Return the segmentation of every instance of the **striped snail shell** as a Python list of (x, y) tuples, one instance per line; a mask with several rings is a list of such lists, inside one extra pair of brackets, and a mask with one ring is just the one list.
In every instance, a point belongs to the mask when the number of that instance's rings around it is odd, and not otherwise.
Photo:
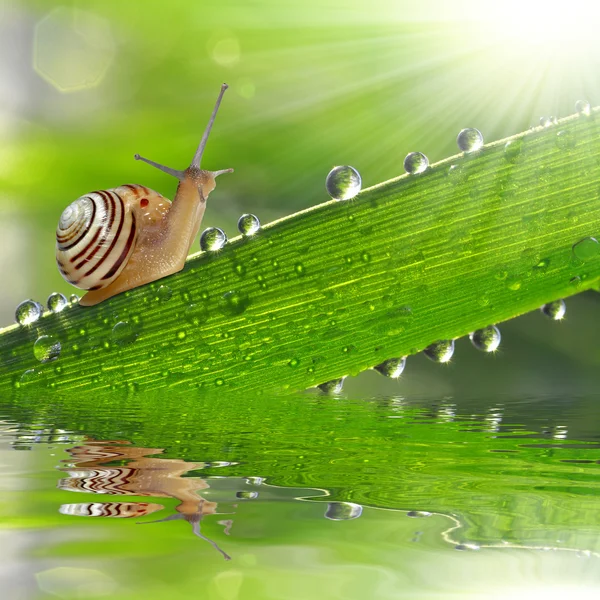
[(141, 185), (127, 185), (115, 189), (96, 191), (79, 198), (66, 207), (60, 218), (56, 232), (57, 247), (56, 258), (60, 273), (70, 283), (81, 289), (90, 290), (106, 287), (116, 279), (124, 268), (133, 252), (140, 233), (140, 227), (148, 217), (148, 213), (157, 203), (165, 207), (168, 202), (158, 194)]

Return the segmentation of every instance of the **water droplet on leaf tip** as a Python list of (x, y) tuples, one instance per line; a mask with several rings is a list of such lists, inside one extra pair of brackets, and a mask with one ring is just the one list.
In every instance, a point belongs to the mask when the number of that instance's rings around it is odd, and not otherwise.
[(454, 340), (441, 340), (432, 344), (423, 350), (424, 354), (432, 361), (440, 363), (446, 363), (450, 361), (454, 352)]
[(362, 181), (359, 172), (354, 168), (348, 165), (337, 166), (332, 169), (327, 176), (326, 181), (326, 189), (331, 198), (335, 200), (348, 200), (353, 198), (361, 191)]
[(223, 248), (227, 242), (227, 236), (224, 231), (216, 227), (209, 227), (202, 232), (200, 239), (200, 247), (202, 251), (210, 251), (212, 252), (217, 251)]
[(469, 337), (474, 347), (479, 350), (485, 352), (492, 352), (496, 351), (500, 344), (501, 340), (501, 334), (498, 328), (494, 325), (489, 326), (478, 330), (470, 334)]
[(547, 317), (552, 320), (559, 321), (563, 319), (565, 315), (566, 311), (566, 305), (564, 299), (561, 299), (545, 304), (540, 308), (541, 312)]
[(389, 359), (374, 367), (374, 370), (387, 377), (392, 378), (399, 378), (404, 370), (406, 362), (406, 357), (401, 357), (399, 358), (395, 358)]
[(327, 382), (320, 384), (317, 387), (324, 393), (333, 395), (341, 393), (346, 377), (344, 377), (337, 379), (331, 380)]
[(241, 234), (248, 237), (254, 235), (259, 231), (260, 227), (260, 222), (257, 216), (253, 214), (248, 213), (242, 215), (239, 219), (237, 223), (237, 227)]
[(428, 168), (429, 164), (428, 158), (424, 154), (420, 152), (411, 152), (405, 157), (404, 162), (404, 168), (407, 173), (412, 174), (418, 174), (424, 172)]
[(329, 502), (324, 516), (328, 519), (334, 521), (350, 520), (355, 519), (361, 516), (363, 508), (361, 505), (349, 502)]
[(483, 145), (484, 140), (483, 136), (479, 130), (474, 128), (465, 128), (458, 133), (457, 140), (457, 144), (460, 150), (467, 153), (479, 150)]
[(29, 299), (22, 302), (16, 307), (15, 314), (15, 319), (18, 324), (23, 325), (28, 325), (37, 321), (41, 316), (43, 312), (43, 307), (38, 303), (33, 300)]

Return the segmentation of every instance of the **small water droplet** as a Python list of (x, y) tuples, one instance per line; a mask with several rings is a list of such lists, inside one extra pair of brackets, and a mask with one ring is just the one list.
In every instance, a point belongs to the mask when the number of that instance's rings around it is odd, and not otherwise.
[(566, 130), (558, 131), (556, 138), (556, 144), (559, 149), (568, 151), (574, 148), (576, 144), (575, 138), (571, 132)]
[(362, 181), (359, 172), (351, 166), (346, 165), (344, 166), (337, 166), (332, 169), (327, 176), (326, 181), (326, 188), (329, 195), (336, 200), (348, 200), (355, 197), (361, 191)]
[(61, 343), (54, 337), (50, 335), (41, 335), (35, 342), (33, 346), (33, 352), (36, 359), (43, 363), (51, 361), (59, 357), (61, 350)]
[(505, 284), (508, 289), (512, 291), (518, 291), (521, 287), (522, 283), (519, 277), (515, 275), (511, 275), (513, 276), (508, 276), (505, 281)]
[(259, 231), (260, 227), (260, 222), (257, 216), (248, 213), (242, 215), (239, 219), (237, 223), (237, 227), (241, 234), (248, 237), (254, 235)]
[(483, 145), (484, 140), (483, 136), (479, 130), (474, 128), (465, 128), (458, 133), (457, 140), (457, 144), (460, 150), (464, 152), (473, 152), (479, 150)]
[(302, 276), (305, 275), (305, 268), (303, 264), (301, 263), (297, 263), (294, 267), (294, 269), (295, 271), (298, 276)]
[(241, 277), (242, 277), (246, 274), (247, 270), (244, 264), (239, 262), (233, 265), (234, 269), (235, 272)]
[(27, 385), (44, 385), (46, 382), (46, 374), (42, 370), (36, 369), (27, 369), (21, 376), (19, 380), (19, 384), (24, 386)]
[(73, 305), (79, 303), (80, 297), (76, 294), (71, 294), (69, 297), (69, 303)]
[(15, 310), (15, 319), (18, 324), (23, 325), (28, 325), (37, 321), (41, 316), (44, 308), (38, 303), (29, 299), (20, 303)]
[(589, 102), (584, 100), (578, 100), (575, 104), (575, 109), (578, 114), (585, 116), (589, 116), (591, 113), (591, 106)]
[(185, 330), (179, 330), (176, 335), (176, 338), (179, 340), (183, 340), (185, 339), (187, 335)]
[(342, 377), (342, 378), (331, 380), (327, 382), (320, 384), (317, 386), (320, 390), (326, 394), (330, 394), (333, 395), (341, 393), (344, 383), (346, 377)]
[(453, 185), (457, 185), (465, 182), (468, 178), (468, 174), (464, 167), (460, 165), (451, 165), (448, 170), (448, 176), (449, 180)]
[(221, 304), (226, 311), (232, 315), (240, 315), (246, 310), (250, 303), (250, 299), (247, 294), (235, 290), (231, 290), (223, 294)]
[(585, 262), (594, 259), (600, 255), (600, 245), (596, 239), (592, 237), (587, 237), (574, 244), (572, 249), (575, 256), (578, 259)]
[(156, 298), (158, 301), (165, 302), (171, 299), (173, 293), (171, 288), (165, 284), (159, 286), (156, 292)]
[(330, 520), (337, 521), (356, 519), (361, 516), (363, 509), (361, 505), (349, 502), (329, 502), (324, 517)]
[(561, 299), (545, 304), (540, 308), (541, 311), (544, 315), (552, 320), (559, 321), (563, 319), (565, 315), (566, 311), (566, 305), (564, 299)]
[(471, 333), (469, 337), (474, 347), (481, 351), (488, 352), (492, 352), (496, 351), (501, 341), (501, 334), (498, 328), (494, 325), (489, 326)]
[(480, 548), (477, 544), (467, 543), (461, 543), (463, 544), (459, 544), (455, 545), (454, 549), (460, 551), (476, 551), (480, 550)]
[(224, 231), (216, 227), (209, 227), (202, 232), (200, 239), (200, 247), (202, 251), (217, 251), (223, 248), (227, 242), (227, 236)]
[(293, 367), (291, 368), (296, 368), (300, 363), (299, 359), (295, 358), (293, 358), (288, 362), (288, 366)]
[(124, 346), (128, 345), (132, 343), (137, 339), (137, 335), (128, 321), (120, 321), (112, 327), (111, 336), (112, 340), (116, 345), (120, 346)]
[(405, 157), (404, 162), (404, 168), (408, 174), (418, 174), (423, 172), (429, 167), (429, 162), (427, 158), (423, 153), (419, 152), (411, 152)]
[(446, 363), (450, 361), (454, 352), (454, 340), (441, 340), (432, 344), (423, 350), (424, 354), (432, 361), (440, 363)]
[(50, 311), (54, 313), (62, 312), (61, 311), (68, 306), (68, 301), (65, 295), (57, 292), (50, 294), (47, 300), (47, 306)]
[(384, 376), (391, 378), (399, 378), (404, 370), (406, 361), (406, 357), (401, 357), (399, 358), (395, 358), (389, 359), (374, 367), (374, 369)]
[(371, 261), (371, 256), (369, 252), (365, 251), (364, 250), (361, 254), (361, 260), (366, 263), (367, 263)]
[(432, 516), (432, 513), (427, 511), (409, 511), (408, 513), (407, 511), (407, 516), (413, 518), (424, 518)]
[(259, 497), (259, 492), (255, 491), (238, 491), (235, 496), (239, 499), (243, 499), (250, 500), (255, 499)]
[(542, 116), (539, 121), (541, 127), (548, 127), (552, 125), (553, 124), (552, 119), (551, 117), (546, 116)]
[(516, 138), (507, 142), (504, 147), (504, 157), (509, 163), (514, 163), (521, 153), (523, 143), (521, 138)]
[(569, 280), (569, 284), (577, 289), (581, 287), (583, 283), (581, 277), (579, 276), (574, 276)]
[(219, 387), (223, 386), (225, 382), (223, 378), (217, 378), (215, 381), (215, 386)]

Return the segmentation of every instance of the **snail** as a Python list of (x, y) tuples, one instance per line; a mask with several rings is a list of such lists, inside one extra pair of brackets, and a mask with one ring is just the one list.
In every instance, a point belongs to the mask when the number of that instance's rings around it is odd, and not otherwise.
[(211, 171), (200, 169), (203, 152), (227, 85), (223, 84), (208, 123), (190, 166), (182, 171), (166, 167), (136, 154), (134, 159), (143, 161), (177, 178), (179, 182), (173, 202), (142, 185), (127, 184), (113, 189), (96, 191), (85, 195), (71, 203), (62, 213), (56, 232), (57, 245), (56, 260), (60, 273), (69, 283), (88, 291), (80, 300), (79, 305), (91, 306), (120, 293), (178, 272), (183, 268), (190, 248), (199, 230), (209, 193), (216, 187), (215, 177), (234, 169)]

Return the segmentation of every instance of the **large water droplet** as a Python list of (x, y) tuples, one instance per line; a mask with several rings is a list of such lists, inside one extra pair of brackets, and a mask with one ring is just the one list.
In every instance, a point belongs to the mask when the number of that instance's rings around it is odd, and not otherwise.
[(479, 150), (483, 145), (484, 140), (483, 136), (479, 130), (474, 128), (465, 128), (458, 133), (457, 140), (457, 144), (460, 150), (464, 152), (473, 152)]
[(591, 107), (589, 102), (584, 100), (578, 100), (575, 104), (575, 111), (581, 115), (588, 116), (591, 114)]
[(360, 192), (362, 183), (361, 177), (358, 171), (350, 166), (346, 165), (344, 166), (337, 166), (332, 169), (327, 176), (326, 181), (326, 188), (329, 195), (336, 200), (347, 200), (353, 198)]
[(399, 378), (404, 370), (406, 361), (406, 357), (401, 357), (399, 358), (395, 358), (389, 359), (374, 367), (374, 369), (384, 376), (391, 378)]
[(324, 517), (330, 520), (337, 521), (356, 519), (362, 515), (362, 507), (361, 505), (349, 502), (329, 502)]
[(588, 237), (581, 240), (574, 245), (572, 249), (575, 256), (580, 260), (585, 262), (594, 259), (600, 255), (600, 244), (594, 237)]
[(137, 335), (130, 324), (126, 321), (122, 321), (117, 323), (113, 328), (111, 334), (112, 339), (115, 344), (119, 346), (124, 346), (128, 345), (132, 343), (137, 339)]
[(442, 363), (446, 363), (450, 361), (454, 352), (454, 340), (441, 340), (434, 343), (423, 350), (424, 354), (430, 359), (435, 362)]
[(404, 162), (404, 168), (408, 174), (416, 174), (421, 173), (427, 169), (429, 165), (429, 162), (427, 158), (423, 153), (419, 152), (411, 152), (405, 157)]
[(60, 312), (67, 307), (68, 303), (66, 296), (61, 293), (53, 293), (48, 296), (47, 302), (47, 306), (50, 311), (56, 313)]
[(168, 302), (171, 298), (173, 293), (172, 289), (168, 286), (163, 284), (164, 285), (160, 285), (156, 291), (156, 300), (163, 302)]
[(522, 138), (516, 138), (507, 142), (504, 147), (504, 157), (509, 163), (514, 163), (520, 154), (522, 149)]
[(217, 251), (222, 249), (227, 242), (227, 236), (224, 231), (216, 227), (209, 227), (202, 232), (200, 239), (200, 248), (204, 251)]
[(50, 335), (41, 335), (35, 342), (33, 346), (33, 352), (36, 359), (44, 363), (56, 359), (60, 355), (61, 349), (61, 344), (57, 339)]
[(257, 216), (253, 214), (243, 214), (239, 219), (237, 225), (238, 229), (242, 235), (247, 236), (251, 236), (258, 232), (260, 228), (260, 222)]
[(476, 349), (486, 352), (494, 352), (498, 347), (501, 341), (501, 334), (498, 328), (494, 325), (489, 326), (474, 332), (469, 335), (471, 342)]
[(564, 299), (561, 299), (545, 304), (540, 308), (541, 311), (544, 315), (552, 320), (559, 321), (563, 319), (565, 315), (566, 311), (566, 305)]
[(15, 311), (15, 319), (18, 324), (23, 325), (28, 325), (37, 321), (41, 316), (44, 308), (38, 303), (30, 299), (20, 302)]
[(338, 394), (342, 391), (344, 383), (346, 376), (341, 378), (332, 380), (318, 385), (317, 387), (323, 392), (327, 394)]
[(235, 315), (239, 315), (243, 313), (250, 304), (250, 299), (247, 294), (233, 290), (225, 293), (222, 297), (222, 305), (228, 313)]

